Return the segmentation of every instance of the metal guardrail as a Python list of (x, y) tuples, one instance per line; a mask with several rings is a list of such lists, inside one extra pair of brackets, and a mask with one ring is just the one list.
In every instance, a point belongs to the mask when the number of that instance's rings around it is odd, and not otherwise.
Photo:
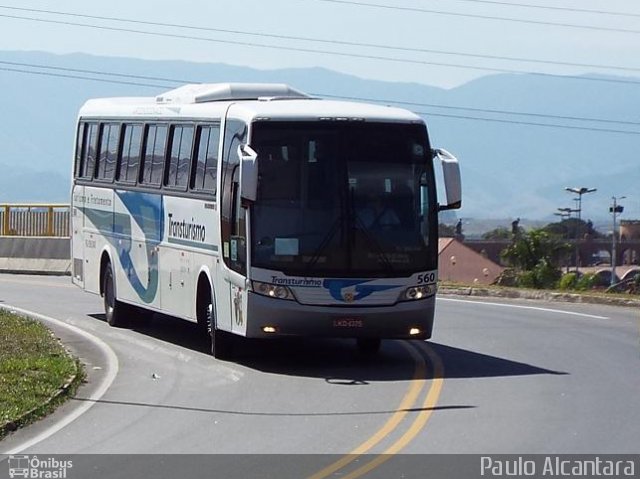
[(70, 208), (68, 204), (0, 204), (0, 236), (56, 237), (69, 237), (70, 231), (69, 223), (70, 219)]

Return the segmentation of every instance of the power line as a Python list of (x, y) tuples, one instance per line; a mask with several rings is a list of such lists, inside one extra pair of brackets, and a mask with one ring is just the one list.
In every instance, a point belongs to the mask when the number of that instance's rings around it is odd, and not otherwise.
[(293, 51), (303, 53), (323, 54), (353, 58), (359, 58), (400, 63), (437, 66), (470, 70), (487, 71), (497, 73), (515, 73), (546, 77), (613, 83), (631, 84), (638, 85), (640, 81), (570, 75), (557, 75), (548, 73), (469, 65), (390, 57), (374, 55), (341, 52), (300, 47), (274, 45), (252, 42), (219, 39), (170, 33), (156, 32), (134, 29), (99, 25), (75, 22), (28, 17), (15, 15), (0, 14), (0, 17), (69, 26), (76, 26), (95, 29), (131, 33), (152, 36), (174, 38), (201, 41), (259, 48)]
[(566, 7), (539, 5), (520, 3), (489, 0), (454, 0), (459, 2), (476, 3), (488, 4), (513, 7), (518, 7), (536, 9), (581, 13), (582, 13), (617, 16), (626, 17), (640, 17), (640, 14), (625, 12), (617, 12), (605, 10), (600, 10)]
[[(188, 25), (182, 24), (140, 20), (117, 17), (90, 15), (71, 12), (6, 6), (0, 4), (0, 9), (41, 13), (105, 21), (112, 21), (135, 24), (173, 28), (251, 36), (256, 37), (313, 42), (346, 46), (352, 46), (418, 53), (427, 53), (445, 55), (461, 56), (475, 58), (543, 64), (558, 66), (582, 67), (637, 72), (640, 68), (559, 61), (481, 54), (462, 52), (394, 46), (390, 45), (316, 38), (266, 33), (262, 33)], [(19, 18), (29, 19), (32, 17), (20, 17)], [(458, 0), (462, 1), (473, 1), (471, 0)]]
[(484, 113), (534, 117), (541, 118), (548, 118), (552, 119), (613, 124), (636, 126), (640, 126), (640, 122), (620, 120), (615, 120), (574, 116), (556, 115), (528, 112), (521, 112), (510, 110), (488, 109), (482, 108), (444, 105), (425, 103), (404, 101), (389, 99), (383, 99), (356, 97), (350, 96), (342, 96), (320, 93), (312, 93), (312, 95), (320, 96), (328, 98), (333, 98), (359, 101), (376, 102), (386, 104), (409, 105), (421, 107), (426, 107), (477, 112)]
[[(413, 106), (455, 110), (470, 111), (484, 113), (520, 116), (526, 116), (551, 119), (601, 123), (635, 126), (640, 126), (640, 122), (575, 116), (546, 114), (531, 112), (470, 107), (406, 101), (401, 100), (337, 95), (315, 92), (310, 93), (314, 96), (358, 101), (375, 102), (385, 104), (409, 105)], [(137, 83), (124, 83), (145, 86), (163, 88), (173, 88), (186, 83), (202, 83), (191, 79), (178, 79), (162, 77), (133, 75), (114, 72), (101, 71), (28, 63), (5, 61), (0, 60), (0, 64), (60, 71), (75, 73), (85, 73), (94, 75), (120, 77), (134, 79), (151, 80), (171, 83), (175, 85), (156, 85)], [(93, 79), (90, 77), (78, 77), (80, 79)], [(21, 70), (11, 70), (13, 71), (28, 72)]]
[[(456, 115), (440, 113), (415, 111), (418, 115), (442, 117), (446, 118), (476, 121), (493, 122), (525, 126), (531, 126), (566, 129), (597, 132), (633, 135), (640, 135), (640, 131), (621, 130), (557, 124), (533, 122), (471, 116), (467, 115)], [(0, 71), (5, 71), (62, 78), (67, 78), (106, 83), (130, 85), (154, 88), (173, 88), (176, 86), (170, 86), (147, 84), (143, 83), (82, 76), (78, 75), (47, 72), (41, 72), (14, 68), (0, 67)], [(437, 108), (457, 108), (464, 109), (461, 107), (452, 107), (436, 105)], [(584, 118), (583, 121), (608, 121)], [(468, 108), (468, 110), (483, 111), (480, 109)], [(508, 114), (527, 114), (521, 113), (512, 112)], [(76, 69), (68, 69), (73, 72)], [(352, 99), (358, 99), (353, 96)], [(101, 73), (107, 75), (109, 73)], [(61, 66), (60, 69), (64, 70)]]
[(18, 69), (16, 68), (0, 67), (0, 71), (5, 71), (53, 77), (85, 80), (105, 83), (127, 85), (139, 86), (153, 88), (174, 88), (161, 85), (155, 85), (136, 82), (125, 81), (81, 76), (77, 75), (57, 73), (47, 72), (41, 72), (30, 70)]
[(434, 116), (457, 119), (502, 123), (518, 125), (544, 127), (577, 130), (599, 132), (634, 135), (640, 135), (640, 131), (620, 130), (613, 129), (595, 128), (578, 126), (531, 122), (511, 120), (507, 120), (492, 118), (475, 117), (471, 116), (445, 114), (429, 112), (413, 112), (419, 115)]
[[(80, 73), (86, 73), (95, 75), (112, 76), (125, 78), (160, 81), (167, 82), (174, 82), (177, 84), (193, 83), (191, 80), (175, 79), (128, 74), (82, 69), (38, 64), (17, 62), (5, 61), (0, 60), (0, 64), (25, 67), (46, 69), (69, 72)], [(151, 85), (141, 84), (145, 86), (156, 86), (169, 88), (173, 88), (176, 86), (158, 85)]]
[(527, 19), (486, 15), (435, 10), (413, 7), (396, 6), (363, 2), (350, 0), (316, 0), (314, 1), (321, 2), (350, 5), (382, 9), (423, 13), (427, 13), (450, 16), (470, 18), (486, 20), (494, 20), (539, 25), (591, 30), (633, 34), (639, 34), (640, 30), (604, 27), (566, 23), (542, 21)]

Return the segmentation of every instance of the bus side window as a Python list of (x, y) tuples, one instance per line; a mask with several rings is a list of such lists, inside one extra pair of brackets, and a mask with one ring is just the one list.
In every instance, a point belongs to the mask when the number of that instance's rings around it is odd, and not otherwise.
[(175, 125), (171, 127), (170, 144), (170, 154), (167, 159), (167, 166), (165, 169), (165, 185), (172, 188), (176, 188), (182, 190), (186, 189), (189, 177), (189, 169), (191, 161), (193, 144), (194, 127), (190, 125), (180, 126), (182, 125)]
[(206, 191), (215, 195), (216, 191), (217, 171), (218, 151), (220, 136), (220, 127), (211, 125), (213, 126), (202, 126), (198, 127), (197, 138), (196, 142), (197, 146), (196, 154), (194, 158), (194, 164), (192, 167), (191, 189), (198, 191)]
[(86, 129), (86, 122), (80, 122), (77, 129), (76, 144), (75, 158), (74, 173), (75, 178), (82, 176), (83, 160), (83, 148)]
[(145, 138), (145, 150), (142, 167), (142, 176), (141, 180), (143, 184), (151, 186), (160, 186), (162, 180), (167, 136), (167, 125), (148, 125)]
[(119, 135), (120, 125), (113, 123), (105, 123), (100, 125), (100, 146), (98, 152), (97, 167), (97, 171), (96, 175), (97, 179), (110, 182), (113, 181), (115, 170), (116, 161), (119, 143)]
[(82, 169), (79, 175), (84, 179), (90, 180), (93, 179), (96, 162), (96, 151), (98, 135), (98, 127), (97, 123), (88, 123), (85, 128), (85, 133), (83, 138), (82, 155), (81, 164), (82, 162)]
[(141, 124), (124, 124), (124, 135), (122, 151), (118, 161), (117, 176), (117, 180), (124, 183), (135, 184), (136, 182), (140, 160), (142, 139), (143, 127)]

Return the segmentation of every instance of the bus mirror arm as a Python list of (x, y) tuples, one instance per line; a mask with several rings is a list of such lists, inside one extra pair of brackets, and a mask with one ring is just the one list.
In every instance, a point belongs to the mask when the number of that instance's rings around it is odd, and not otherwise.
[(432, 149), (432, 155), (434, 159), (439, 159), (441, 164), (446, 195), (447, 203), (443, 205), (438, 205), (438, 210), (441, 211), (461, 208), (462, 201), (461, 184), (461, 178), (459, 164), (457, 158), (445, 149)]
[(257, 153), (248, 145), (238, 145), (238, 155), (240, 159), (241, 167), (240, 175), (241, 201), (242, 206), (246, 207), (256, 200), (257, 195), (258, 175), (258, 168)]

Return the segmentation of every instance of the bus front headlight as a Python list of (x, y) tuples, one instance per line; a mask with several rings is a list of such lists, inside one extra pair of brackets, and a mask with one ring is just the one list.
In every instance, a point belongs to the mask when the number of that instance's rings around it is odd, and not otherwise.
[(403, 301), (410, 301), (423, 299), (432, 296), (436, 293), (437, 289), (437, 284), (430, 284), (428, 285), (414, 286), (406, 289), (402, 295), (400, 299)]
[(252, 281), (252, 290), (258, 294), (265, 296), (279, 299), (290, 300), (296, 300), (292, 292), (288, 287), (274, 284), (257, 281)]

